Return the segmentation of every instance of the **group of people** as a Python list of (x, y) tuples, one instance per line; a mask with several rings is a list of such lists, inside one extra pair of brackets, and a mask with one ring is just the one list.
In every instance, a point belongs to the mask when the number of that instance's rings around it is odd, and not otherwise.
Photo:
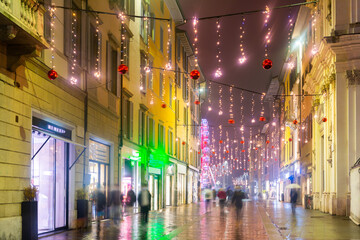
[(218, 192), (214, 189), (211, 192), (210, 188), (205, 189), (204, 192), (205, 203), (206, 211), (207, 213), (211, 208), (211, 200), (215, 201), (217, 196), (219, 200), (220, 209), (222, 214), (224, 213), (224, 208), (226, 204), (226, 203), (234, 205), (236, 209), (236, 215), (238, 220), (240, 217), (240, 213), (243, 205), (242, 200), (246, 198), (246, 196), (245, 192), (241, 191), (241, 188), (237, 186), (234, 191), (229, 187), (226, 191), (222, 188), (220, 188)]
[(122, 215), (124, 206), (127, 212), (132, 212), (135, 205), (136, 201), (138, 201), (143, 222), (148, 222), (148, 213), (151, 207), (151, 195), (147, 188), (143, 187), (137, 198), (136, 195), (132, 188), (129, 189), (125, 196), (120, 190), (119, 185), (115, 185), (113, 190), (109, 193), (109, 201), (106, 201), (106, 197), (104, 192), (100, 190), (97, 190), (93, 198), (95, 205), (96, 217), (98, 224), (98, 228), (100, 228), (100, 220), (105, 217), (103, 216), (107, 207), (109, 210), (110, 216), (113, 220), (113, 221), (116, 226), (122, 219)]

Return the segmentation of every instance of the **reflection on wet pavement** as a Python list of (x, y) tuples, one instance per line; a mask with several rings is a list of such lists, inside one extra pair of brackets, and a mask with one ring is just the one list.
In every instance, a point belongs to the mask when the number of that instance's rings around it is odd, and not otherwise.
[(232, 207), (226, 207), (223, 214), (218, 206), (213, 203), (211, 211), (206, 214), (204, 203), (186, 205), (178, 207), (170, 207), (158, 212), (151, 212), (149, 216), (149, 224), (144, 224), (140, 222), (140, 215), (136, 214), (127, 217), (116, 227), (111, 220), (102, 221), (101, 229), (99, 233), (96, 232), (96, 225), (94, 224), (91, 231), (85, 232), (74, 230), (42, 238), (44, 240), (85, 239), (83, 240), (94, 239), (179, 239), (183, 240), (188, 239), (301, 239), (360, 239), (360, 228), (344, 217), (331, 216), (314, 210), (306, 210), (299, 206), (296, 210), (296, 216), (292, 215), (290, 205), (286, 203), (269, 201), (267, 202), (245, 202), (241, 213), (241, 217), (239, 221), (236, 220), (235, 209)]

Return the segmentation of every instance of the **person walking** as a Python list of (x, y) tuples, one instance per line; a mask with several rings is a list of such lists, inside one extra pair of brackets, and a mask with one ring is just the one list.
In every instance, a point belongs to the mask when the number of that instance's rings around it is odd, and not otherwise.
[(239, 220), (242, 207), (243, 206), (242, 201), (245, 197), (245, 193), (241, 191), (241, 190), (238, 186), (235, 190), (235, 194), (234, 192), (232, 199), (232, 204), (234, 204), (236, 209), (236, 214), (237, 220)]
[(109, 205), (111, 209), (113, 221), (115, 225), (119, 224), (119, 223), (121, 219), (121, 208), (123, 200), (123, 195), (120, 191), (119, 186), (118, 184), (115, 184), (113, 189), (110, 194), (110, 198)]
[(295, 210), (296, 206), (297, 198), (298, 197), (297, 192), (295, 189), (291, 189), (290, 196), (291, 207), (292, 209), (292, 213), (295, 214)]
[(215, 187), (212, 191), (213, 195), (213, 201), (217, 200), (216, 199), (217, 193), (215, 189)]
[(217, 195), (219, 199), (219, 202), (221, 213), (224, 213), (224, 209), (226, 200), (226, 193), (222, 187), (221, 190), (220, 188)]
[(151, 195), (146, 186), (144, 186), (139, 194), (138, 198), (138, 202), (140, 207), (141, 217), (143, 222), (147, 223), (148, 221), (148, 214), (150, 210), (151, 206)]
[(231, 188), (232, 187), (228, 187), (226, 192), (227, 198), (227, 202), (228, 204), (231, 203), (232, 195), (233, 197), (233, 192)]
[(136, 195), (134, 191), (130, 188), (127, 193), (126, 200), (126, 205), (128, 214), (134, 213), (133, 212), (133, 208), (136, 201)]
[(104, 219), (104, 213), (106, 205), (106, 198), (103, 192), (99, 189), (98, 189), (96, 193), (95, 202), (96, 217), (97, 223), (97, 230), (99, 233), (100, 229), (100, 221), (103, 217)]
[(207, 212), (212, 209), (211, 208), (210, 202), (212, 198), (213, 193), (212, 192), (209, 188), (206, 188), (204, 191), (205, 204), (206, 212)]

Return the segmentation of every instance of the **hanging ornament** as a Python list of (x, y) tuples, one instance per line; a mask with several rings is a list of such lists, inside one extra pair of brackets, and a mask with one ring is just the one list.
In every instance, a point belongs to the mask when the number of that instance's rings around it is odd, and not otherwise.
[(292, 142), (292, 138), (289, 138), (289, 142)]
[(227, 153), (229, 153), (228, 149), (226, 152)]
[(193, 70), (192, 72), (191, 70), (190, 77), (194, 80), (195, 80), (199, 79), (200, 75), (200, 72), (197, 70)]
[(235, 123), (234, 119), (229, 119), (228, 122), (230, 124), (234, 124)]
[(262, 63), (263, 68), (267, 70), (271, 68), (273, 64), (271, 60), (269, 59), (265, 59)]
[(118, 67), (118, 72), (122, 74), (126, 74), (128, 71), (128, 67), (124, 64), (120, 64)]
[(182, 141), (182, 145), (185, 145), (187, 143), (184, 141)]
[(223, 140), (220, 140), (219, 143), (222, 144), (223, 142)]
[(271, 142), (268, 140), (267, 139), (266, 144), (269, 144)]
[(259, 122), (260, 121), (264, 122), (266, 119), (266, 118), (262, 116), (259, 118)]
[(58, 76), (57, 72), (53, 69), (52, 69), (48, 71), (48, 78), (52, 80), (55, 80)]
[(242, 151), (243, 152), (245, 152), (244, 148)]
[(299, 122), (296, 120), (297, 119), (293, 120), (293, 124), (295, 125)]
[(242, 140), (239, 142), (242, 144), (244, 144), (244, 141)]
[(276, 148), (274, 147), (276, 146), (271, 146), (272, 149)]
[(168, 106), (164, 103), (162, 103), (161, 106), (162, 108), (166, 108)]
[(195, 100), (194, 104), (197, 105), (201, 104), (200, 103), (200, 101), (199, 100)]
[(322, 117), (322, 122), (327, 122), (327, 118), (325, 116), (323, 119)]

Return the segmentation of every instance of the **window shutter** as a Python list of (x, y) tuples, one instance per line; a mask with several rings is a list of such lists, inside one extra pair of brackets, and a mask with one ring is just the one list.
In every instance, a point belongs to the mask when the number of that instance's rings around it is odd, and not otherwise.
[(129, 131), (130, 129), (129, 133), (130, 131), (130, 138), (132, 141), (133, 137), (133, 102), (129, 101), (130, 107), (129, 111), (130, 113), (129, 120), (130, 118), (130, 122), (129, 126), (130, 124), (129, 128), (130, 127)]
[[(46, 11), (44, 14), (44, 36), (47, 42), (50, 43), (51, 43), (51, 20), (50, 11)], [(45, 9), (49, 9), (51, 2), (51, 0), (44, 0), (44, 5)]]
[(65, 56), (70, 57), (71, 57), (71, 51), (72, 47), (71, 40), (72, 37), (71, 32), (72, 31), (71, 28), (72, 14), (70, 9), (72, 8), (71, 0), (65, 0), (64, 2), (64, 6), (70, 8), (64, 10), (64, 52)]
[(111, 49), (108, 41), (106, 41), (106, 84), (107, 90), (111, 91), (111, 63), (110, 65), (111, 58), (110, 49)]

